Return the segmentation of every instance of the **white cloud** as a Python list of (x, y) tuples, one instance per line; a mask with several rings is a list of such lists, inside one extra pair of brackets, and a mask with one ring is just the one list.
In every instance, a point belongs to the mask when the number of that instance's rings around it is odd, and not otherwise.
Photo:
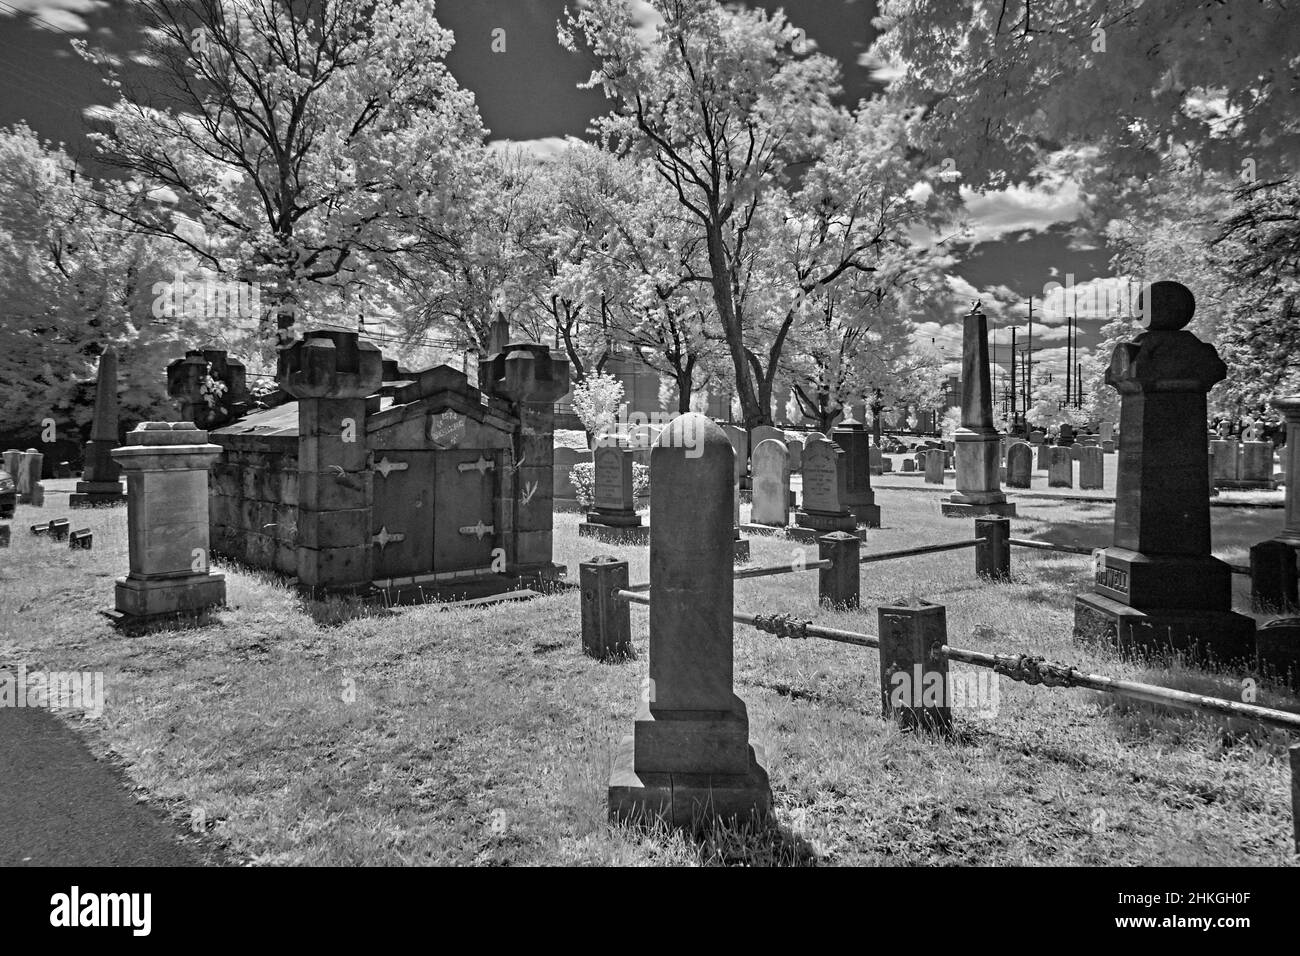
[(82, 15), (95, 12), (107, 6), (102, 0), (6, 0), (6, 7), (0, 7), (0, 15), (12, 17), (16, 15), (14, 9), (29, 14), (34, 18), (37, 28), (45, 27), (53, 31), (63, 31), (71, 33), (86, 33), (91, 28)]
[(1031, 187), (1019, 185), (993, 192), (979, 193), (964, 187), (960, 190), (971, 228), (970, 245), (993, 241), (1017, 232), (1042, 232), (1057, 223), (1075, 221), (1082, 213), (1084, 208), (1076, 182), (1044, 183)]
[(573, 137), (565, 137), (554, 136), (528, 140), (518, 140), (504, 139), (491, 141), (488, 145), (489, 150), (498, 153), (503, 153), (509, 150), (518, 150), (535, 159), (544, 160), (551, 158), (564, 151), (569, 145), (571, 141), (578, 141)]
[(904, 76), (907, 70), (900, 64), (888, 64), (871, 52), (867, 51), (858, 56), (858, 65), (868, 70), (871, 78), (878, 82), (888, 84)]

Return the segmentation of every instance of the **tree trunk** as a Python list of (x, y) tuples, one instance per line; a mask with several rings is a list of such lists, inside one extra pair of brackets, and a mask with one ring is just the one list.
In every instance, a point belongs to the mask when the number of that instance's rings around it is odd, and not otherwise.
[(741, 407), (744, 424), (747, 430), (762, 424), (769, 424), (770, 414), (764, 415), (756, 389), (745, 347), (743, 333), (732, 296), (730, 271), (727, 261), (720, 227), (710, 224), (707, 230), (707, 242), (711, 276), (711, 289), (733, 362), (736, 378), (736, 391)]

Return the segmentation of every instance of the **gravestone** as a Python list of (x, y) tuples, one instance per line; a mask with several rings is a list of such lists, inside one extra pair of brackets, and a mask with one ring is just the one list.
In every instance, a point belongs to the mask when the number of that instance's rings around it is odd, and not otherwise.
[(16, 509), (16, 483), (13, 477), (7, 469), (0, 468), (0, 519), (13, 517)]
[(112, 453), (119, 443), (119, 429), (117, 383), (117, 358), (115, 350), (111, 347), (105, 350), (99, 359), (94, 415), (90, 440), (84, 450), (85, 463), (82, 475), (69, 499), (69, 507), (75, 508), (118, 503), (127, 500), (120, 481), (121, 470)]
[(733, 689), (733, 527), (728, 506), (734, 487), (734, 450), (721, 428), (703, 416), (694, 413), (677, 417), (662, 434), (651, 460), (651, 486), (659, 497), (651, 532), (648, 678), (632, 732), (617, 747), (608, 788), (609, 817), (614, 821), (663, 822), (676, 826), (706, 825), (711, 819), (760, 820), (771, 812), (769, 777), (760, 762), (761, 750), (750, 742), (746, 705)]
[(737, 484), (741, 488), (748, 488), (748, 474), (749, 440), (748, 434), (744, 428), (731, 425), (721, 425), (732, 445), (735, 456), (735, 471)]
[(1209, 447), (1214, 460), (1213, 482), (1216, 487), (1232, 487), (1237, 480), (1239, 464), (1238, 443), (1234, 437), (1211, 442)]
[(23, 451), (19, 449), (9, 449), (3, 452), (3, 468), (11, 477), (17, 483), (20, 470), (19, 466), (23, 455)]
[(645, 544), (649, 539), (649, 530), (636, 510), (634, 494), (634, 477), (635, 451), (623, 444), (612, 442), (601, 442), (593, 451), (593, 511), (588, 513), (586, 522), (580, 523), (578, 529), (579, 535), (613, 543)]
[(1067, 447), (1073, 444), (1076, 439), (1076, 433), (1073, 425), (1066, 423), (1062, 423), (1059, 428), (1058, 444)]
[(1033, 449), (1031, 444), (1023, 442), (1015, 442), (1009, 448), (1007, 454), (1007, 483), (1008, 487), (1027, 489), (1031, 487)]
[(870, 433), (864, 424), (847, 416), (832, 432), (830, 438), (843, 450), (846, 475), (846, 495), (843, 503), (861, 524), (869, 528), (879, 528), (881, 521), (880, 507), (876, 504), (871, 482), (871, 458)]
[(944, 484), (944, 460), (946, 453), (940, 449), (930, 449), (924, 453), (924, 482), (931, 484)]
[(1286, 442), (1281, 450), (1283, 470), (1286, 476), (1285, 487), (1285, 510), (1284, 529), (1274, 538), (1300, 548), (1300, 395), (1285, 396), (1272, 399), (1272, 406), (1285, 418)]
[(789, 530), (789, 536), (798, 540), (811, 542), (824, 534), (834, 531), (843, 531), (864, 536), (857, 528), (858, 523), (845, 502), (847, 495), (847, 474), (843, 450), (821, 434), (814, 433), (807, 439), (804, 450), (803, 489), (801, 506), (795, 516), (796, 527)]
[(1113, 422), (1107, 421), (1102, 421), (1099, 425), (1099, 434), (1100, 444), (1104, 453), (1112, 453), (1115, 451), (1114, 430)]
[[(762, 425), (755, 427), (750, 433), (749, 439), (751, 448), (755, 450), (762, 441), (769, 440), (776, 440), (785, 444), (786, 440), (784, 431), (774, 426)], [(752, 457), (753, 453), (751, 450), (750, 456), (752, 472)]]
[(790, 468), (792, 473), (797, 473), (801, 471), (802, 463), (802, 455), (804, 444), (804, 440), (797, 438), (791, 438), (786, 441), (787, 448), (790, 456)]
[(185, 613), (199, 612), (225, 603), (225, 576), (211, 573), (209, 562), (208, 468), (222, 455), (222, 446), (207, 443), (207, 433), (194, 427), (193, 423), (145, 422), (127, 435), (127, 444), (113, 451), (113, 457), (127, 475), (129, 575), (116, 581), (116, 610), (133, 623)]
[(1041, 446), (1045, 440), (1045, 433), (1040, 430), (1035, 430), (1030, 432), (1029, 437), (1029, 444), (1036, 446)]
[(916, 471), (916, 462), (913, 457), (909, 456), (902, 461), (901, 471), (907, 473), (911, 473)]
[(1241, 442), (1238, 480), (1235, 487), (1245, 489), (1271, 489), (1273, 485), (1273, 463), (1274, 449), (1271, 442), (1247, 439)]
[(869, 465), (871, 475), (876, 476), (883, 474), (885, 460), (880, 448), (876, 446), (871, 446), (869, 450)]
[(1104, 488), (1104, 453), (1100, 447), (1090, 447), (1084, 448), (1079, 459), (1079, 488), (1085, 490), (1100, 490)]
[(1073, 488), (1073, 482), (1074, 460), (1068, 447), (1052, 446), (1048, 466), (1048, 487), (1056, 487)]
[(955, 431), (956, 491), (941, 502), (941, 514), (952, 517), (1015, 516), (1017, 507), (1007, 500), (1000, 483), (1000, 437), (993, 423), (991, 375), (988, 348), (987, 320), (977, 302), (963, 321), (962, 389), (961, 426)]
[(1052, 445), (1044, 443), (1037, 446), (1036, 453), (1036, 461), (1035, 470), (1040, 471), (1047, 471), (1049, 467)]
[(1068, 447), (1071, 459), (1073, 461), (1077, 462), (1081, 460), (1083, 448), (1086, 447), (1080, 442), (1077, 441)]
[(18, 465), (17, 486), (18, 502), (39, 506), (43, 504), (44, 490), (40, 481), (43, 468), (44, 455), (32, 447), (24, 451)]
[(554, 503), (558, 507), (573, 507), (578, 502), (578, 490), (571, 480), (572, 468), (586, 458), (586, 453), (574, 448), (563, 446), (555, 446), (553, 452)]
[(753, 499), (750, 520), (755, 524), (785, 529), (789, 523), (789, 497), (790, 483), (789, 454), (784, 442), (769, 438), (761, 441), (755, 446), (751, 461), (753, 476)]
[(1118, 472), (1113, 544), (1097, 555), (1094, 589), (1075, 598), (1075, 639), (1082, 641), (1101, 639), (1115, 643), (1125, 653), (1185, 652), (1222, 663), (1249, 660), (1254, 654), (1255, 623), (1251, 618), (1232, 612), (1231, 568), (1211, 555), (1207, 446), (1204, 437), (1207, 392), (1227, 375), (1216, 349), (1185, 330), (1196, 306), (1191, 292), (1179, 283), (1158, 281), (1141, 292), (1148, 330), (1115, 348), (1104, 380), (1121, 394)]
[(881, 466), (882, 474), (893, 472), (893, 460), (887, 456), (882, 456)]

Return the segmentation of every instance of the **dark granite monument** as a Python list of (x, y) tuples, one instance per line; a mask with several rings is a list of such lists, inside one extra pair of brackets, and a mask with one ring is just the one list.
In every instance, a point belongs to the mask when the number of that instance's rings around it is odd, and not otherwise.
[(1075, 640), (1108, 639), (1126, 653), (1179, 652), (1223, 662), (1254, 659), (1254, 620), (1232, 611), (1231, 569), (1211, 554), (1208, 464), (1205, 431), (1208, 391), (1227, 374), (1216, 349), (1184, 329), (1195, 311), (1193, 293), (1177, 282), (1156, 282), (1142, 291), (1148, 331), (1115, 348), (1105, 379), (1121, 396), (1119, 457), (1113, 545), (1099, 554), (1093, 591), (1076, 597)]
[(829, 438), (845, 452), (846, 488), (844, 503), (859, 522), (869, 528), (879, 528), (881, 523), (880, 506), (876, 504), (871, 482), (871, 459), (870, 432), (863, 423), (848, 416), (833, 429)]
[(69, 507), (74, 508), (121, 503), (127, 500), (120, 478), (122, 471), (110, 452), (119, 445), (119, 425), (117, 383), (117, 357), (114, 349), (110, 346), (102, 354), (99, 362), (93, 423), (90, 441), (85, 448), (85, 464), (82, 475), (69, 499)]

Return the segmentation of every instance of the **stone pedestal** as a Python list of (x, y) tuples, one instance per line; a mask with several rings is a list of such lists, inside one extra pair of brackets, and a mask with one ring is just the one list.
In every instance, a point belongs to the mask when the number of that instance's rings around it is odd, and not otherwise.
[[(734, 451), (722, 430), (703, 416), (691, 413), (674, 420), (662, 433), (652, 460), (652, 486), (659, 500), (651, 533), (649, 675), (631, 734), (616, 747), (608, 791), (609, 816), (614, 820), (648, 824), (658, 820), (680, 827), (701, 827), (718, 818), (746, 822), (768, 816), (771, 808), (770, 783), (760, 762), (761, 752), (750, 742), (746, 705), (733, 691), (733, 527), (729, 504), (734, 491)], [(687, 456), (684, 439), (688, 433), (694, 440), (696, 458)]]
[(1149, 331), (1116, 347), (1105, 380), (1121, 394), (1119, 461), (1113, 545), (1098, 555), (1092, 592), (1076, 597), (1075, 640), (1105, 639), (1134, 654), (1178, 652), (1219, 663), (1247, 660), (1253, 656), (1254, 620), (1231, 610), (1231, 569), (1211, 555), (1208, 458), (1204, 434), (1207, 390), (1224, 378), (1227, 370), (1214, 348), (1183, 329), (1195, 310), (1191, 292), (1177, 283), (1159, 282), (1142, 291), (1149, 304)]
[(130, 574), (116, 581), (116, 609), (131, 621), (138, 622), (197, 612), (225, 603), (225, 576), (209, 572), (208, 469), (221, 455), (222, 447), (207, 442), (207, 433), (188, 423), (145, 422), (127, 436), (127, 445), (113, 451), (113, 457), (127, 475)]
[(987, 342), (987, 320), (977, 304), (963, 320), (962, 424), (955, 434), (956, 492), (941, 501), (941, 514), (952, 517), (1015, 516), (1016, 510), (1001, 490), (1000, 473), (1003, 440), (993, 425), (991, 381)]

